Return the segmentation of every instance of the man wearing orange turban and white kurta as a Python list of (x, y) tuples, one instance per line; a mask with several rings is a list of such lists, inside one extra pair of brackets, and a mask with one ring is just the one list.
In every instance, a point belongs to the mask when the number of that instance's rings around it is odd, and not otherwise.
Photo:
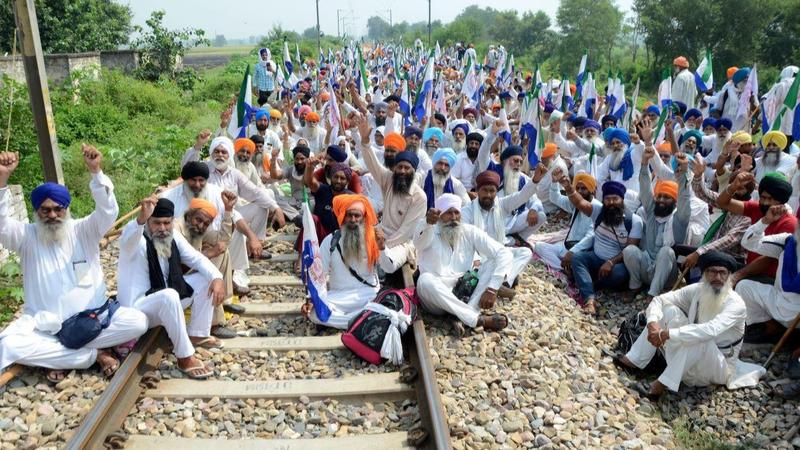
[(558, 154), (558, 146), (553, 142), (547, 142), (542, 152), (540, 162), (532, 176), (533, 181), (537, 184), (537, 196), (541, 202), (545, 212), (549, 214), (558, 210), (558, 206), (550, 201), (550, 188), (552, 181), (552, 173), (557, 167), (564, 173), (568, 173), (568, 168), (566, 163)]
[(357, 194), (341, 194), (333, 198), (333, 209), (340, 226), (339, 230), (327, 236), (320, 245), (320, 254), (322, 261), (322, 267), (328, 280), (326, 294), (322, 299), (332, 312), (326, 322), (320, 320), (310, 303), (306, 303), (300, 311), (315, 323), (345, 330), (351, 318), (362, 311), (367, 304), (375, 298), (380, 288), (380, 284), (376, 268), (381, 253), (376, 232), (377, 218), (366, 196)]
[(695, 99), (697, 95), (697, 91), (694, 74), (689, 71), (689, 63), (686, 57), (680, 56), (673, 60), (674, 76), (671, 89), (672, 100), (682, 102), (687, 105), (687, 108), (694, 108), (696, 103)]

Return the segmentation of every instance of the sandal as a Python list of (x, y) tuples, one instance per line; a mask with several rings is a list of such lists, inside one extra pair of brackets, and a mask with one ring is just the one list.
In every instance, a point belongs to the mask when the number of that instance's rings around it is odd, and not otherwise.
[(588, 315), (596, 317), (598, 313), (595, 300), (590, 300), (583, 306), (582, 311), (583, 312)]
[(223, 339), (231, 339), (237, 337), (237, 333), (232, 329), (225, 326), (219, 325), (215, 325), (217, 326), (212, 326), (211, 332), (212, 336)]
[(218, 339), (212, 336), (208, 336), (210, 337), (205, 337), (200, 340), (196, 342), (192, 341), (192, 345), (196, 347), (200, 347), (208, 349), (217, 348), (224, 348), (224, 343)]
[[(508, 317), (504, 314), (494, 314), (490, 316), (481, 316), (478, 322), (478, 326), (482, 326), (485, 330), (492, 331), (500, 331), (508, 326)], [(497, 323), (500, 321), (502, 321), (502, 326)]]
[(46, 379), (52, 383), (56, 384), (62, 381), (66, 378), (66, 370), (59, 370), (53, 369), (55, 370), (49, 370), (46, 375)]
[(131, 352), (137, 343), (137, 339), (132, 339), (132, 340), (114, 347), (111, 350), (115, 353), (119, 360), (125, 359)]
[(451, 326), (453, 327), (453, 331), (456, 336), (460, 338), (465, 336), (466, 332), (464, 325), (459, 319), (454, 319), (452, 320), (451, 321)]
[(98, 352), (96, 362), (100, 367), (102, 374), (108, 378), (112, 377), (116, 371), (119, 367), (119, 360), (109, 351), (102, 350)]
[[(200, 363), (197, 365), (186, 368), (181, 368), (178, 364), (178, 370), (190, 378), (199, 380), (202, 379), (206, 379), (214, 375), (214, 371), (209, 367)], [(196, 371), (201, 371), (199, 373)]]

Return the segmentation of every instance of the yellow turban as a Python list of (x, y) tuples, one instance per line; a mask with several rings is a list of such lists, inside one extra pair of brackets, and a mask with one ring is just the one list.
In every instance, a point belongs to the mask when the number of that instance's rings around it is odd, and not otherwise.
[(204, 199), (198, 198), (193, 198), (189, 204), (189, 209), (192, 210), (199, 209), (211, 217), (212, 221), (217, 215), (217, 210), (212, 203)]
[(280, 111), (276, 109), (271, 109), (270, 112), (270, 117), (273, 119), (281, 119), (282, 117), (282, 115)]
[(732, 141), (741, 145), (752, 143), (752, 136), (744, 130), (740, 130), (732, 134), (731, 139)]
[(573, 181), (573, 187), (576, 188), (578, 183), (582, 183), (590, 192), (594, 193), (596, 190), (596, 181), (594, 177), (588, 173), (583, 172), (575, 175)]
[(785, 149), (788, 143), (788, 140), (785, 134), (779, 131), (775, 130), (774, 131), (770, 131), (763, 135), (762, 140), (762, 144), (765, 149), (770, 143), (775, 143), (781, 150)]

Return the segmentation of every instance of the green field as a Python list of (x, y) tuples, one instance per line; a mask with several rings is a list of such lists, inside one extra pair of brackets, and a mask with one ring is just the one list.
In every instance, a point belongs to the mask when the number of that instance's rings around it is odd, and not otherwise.
[(186, 53), (187, 56), (192, 55), (201, 55), (205, 56), (218, 55), (247, 55), (255, 47), (248, 45), (232, 45), (234, 46), (216, 47), (198, 47), (190, 49)]

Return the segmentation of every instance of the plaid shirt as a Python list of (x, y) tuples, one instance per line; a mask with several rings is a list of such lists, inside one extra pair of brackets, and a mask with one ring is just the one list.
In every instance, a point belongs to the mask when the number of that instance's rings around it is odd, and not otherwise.
[(274, 90), (274, 77), (272, 73), (267, 71), (265, 67), (261, 63), (257, 63), (255, 67), (255, 74), (253, 82), (253, 85), (257, 87), (259, 91), (265, 91), (269, 92)]
[[(751, 224), (750, 217), (728, 213), (713, 239), (704, 245), (698, 246), (697, 253), (701, 255), (710, 251), (719, 251), (726, 252), (738, 259), (745, 260), (746, 253), (741, 244), (742, 237), (747, 229)], [(716, 201), (719, 194), (708, 189), (704, 181), (704, 177), (694, 177), (692, 181), (692, 187), (696, 196), (703, 201), (713, 206), (716, 206)]]

